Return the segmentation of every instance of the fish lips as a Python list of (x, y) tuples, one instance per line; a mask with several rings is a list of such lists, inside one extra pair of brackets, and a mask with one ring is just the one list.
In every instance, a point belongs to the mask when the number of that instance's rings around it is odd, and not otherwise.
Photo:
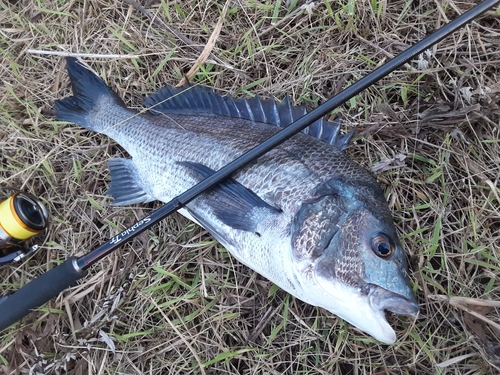
[(414, 317), (416, 317), (420, 309), (415, 299), (414, 298), (410, 299), (406, 297), (388, 290), (375, 284), (366, 284), (363, 289), (368, 291), (367, 295), (371, 307), (376, 310), (385, 310), (398, 315), (404, 315)]

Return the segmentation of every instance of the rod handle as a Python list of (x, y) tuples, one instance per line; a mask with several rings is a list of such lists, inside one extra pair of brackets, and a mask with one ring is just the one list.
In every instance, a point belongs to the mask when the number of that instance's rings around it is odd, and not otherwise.
[(84, 277), (86, 273), (77, 266), (77, 257), (71, 257), (64, 262), (38, 277), (37, 277), (11, 295), (0, 301), (0, 332), (27, 315), (33, 310), (41, 306), (59, 294), (60, 292), (76, 283), (76, 281)]

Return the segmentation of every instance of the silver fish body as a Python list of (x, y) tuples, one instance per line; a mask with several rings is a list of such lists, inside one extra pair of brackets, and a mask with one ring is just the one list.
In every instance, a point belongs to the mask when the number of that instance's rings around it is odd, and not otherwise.
[[(413, 316), (419, 311), (407, 277), (406, 262), (383, 193), (371, 174), (346, 157), (342, 151), (350, 137), (338, 135), (338, 124), (321, 120), (309, 127), (309, 134), (298, 134), (243, 169), (231, 178), (189, 203), (181, 212), (204, 227), (240, 261), (301, 300), (328, 310), (385, 343), (393, 343), (396, 339), (395, 332), (386, 321), (385, 311)], [(74, 96), (56, 102), (58, 118), (107, 135), (121, 145), (132, 159), (110, 159), (111, 185), (108, 193), (114, 197), (114, 204), (123, 205), (158, 200), (167, 202), (266, 139), (303, 114), (303, 109), (290, 106), (288, 100), (278, 104), (272, 99), (234, 100), (197, 87), (178, 89), (165, 88), (145, 100), (149, 113), (139, 114), (125, 107), (122, 101), (95, 75), (72, 58), (67, 58), (67, 66), (73, 88)]]

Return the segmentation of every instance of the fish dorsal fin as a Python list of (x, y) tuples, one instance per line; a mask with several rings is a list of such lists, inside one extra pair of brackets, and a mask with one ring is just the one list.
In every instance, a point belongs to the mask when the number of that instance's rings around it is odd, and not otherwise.
[[(279, 104), (272, 96), (267, 99), (261, 99), (258, 95), (249, 99), (234, 99), (229, 95), (223, 96), (201, 86), (190, 86), (186, 85), (180, 88), (169, 86), (164, 87), (144, 100), (144, 105), (154, 114), (165, 114), (194, 115), (198, 114), (209, 115), (217, 115), (244, 119), (285, 127), (291, 124), (307, 113), (303, 106), (292, 106), (288, 95)], [(354, 132), (353, 131), (344, 135), (340, 134), (341, 118), (331, 122), (320, 119), (309, 126), (303, 132), (334, 146), (341, 150), (345, 150)]]

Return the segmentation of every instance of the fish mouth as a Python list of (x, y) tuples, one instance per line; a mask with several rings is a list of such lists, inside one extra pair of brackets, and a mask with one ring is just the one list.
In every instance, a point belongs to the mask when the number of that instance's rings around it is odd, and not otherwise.
[(392, 344), (396, 342), (396, 333), (387, 320), (387, 313), (416, 317), (419, 311), (419, 307), (414, 298), (405, 296), (391, 291), (375, 284), (368, 283), (360, 287), (348, 286), (338, 282), (333, 282), (319, 277), (317, 279), (323, 291), (327, 293), (328, 297), (317, 300), (315, 304), (324, 308), (340, 317), (366, 333), (372, 336), (379, 341), (386, 344)]
[(362, 293), (368, 289), (368, 294), (363, 298), (368, 306), (362, 306), (360, 310), (365, 315), (366, 319), (363, 323), (356, 325), (362, 330), (370, 334), (378, 340), (386, 344), (393, 344), (396, 340), (396, 334), (394, 330), (387, 321), (387, 312), (394, 314), (407, 316), (415, 318), (418, 314), (420, 309), (414, 297), (409, 298), (374, 284), (367, 284), (362, 289)]
[(416, 317), (420, 309), (414, 298), (410, 299), (399, 294), (390, 291), (384, 288), (374, 284), (367, 284), (366, 286), (369, 290), (368, 295), (369, 303), (374, 310), (385, 310), (398, 315), (403, 315), (412, 317)]
[(388, 312), (394, 314), (407, 316), (415, 318), (418, 314), (420, 309), (414, 297), (409, 298), (374, 284), (366, 284), (362, 290), (362, 294), (368, 289), (368, 293), (365, 297), (368, 306), (360, 308), (366, 314), (367, 320), (360, 326), (357, 327), (370, 334), (380, 341), (386, 344), (393, 344), (396, 340), (396, 335), (394, 329), (388, 324), (386, 313)]

